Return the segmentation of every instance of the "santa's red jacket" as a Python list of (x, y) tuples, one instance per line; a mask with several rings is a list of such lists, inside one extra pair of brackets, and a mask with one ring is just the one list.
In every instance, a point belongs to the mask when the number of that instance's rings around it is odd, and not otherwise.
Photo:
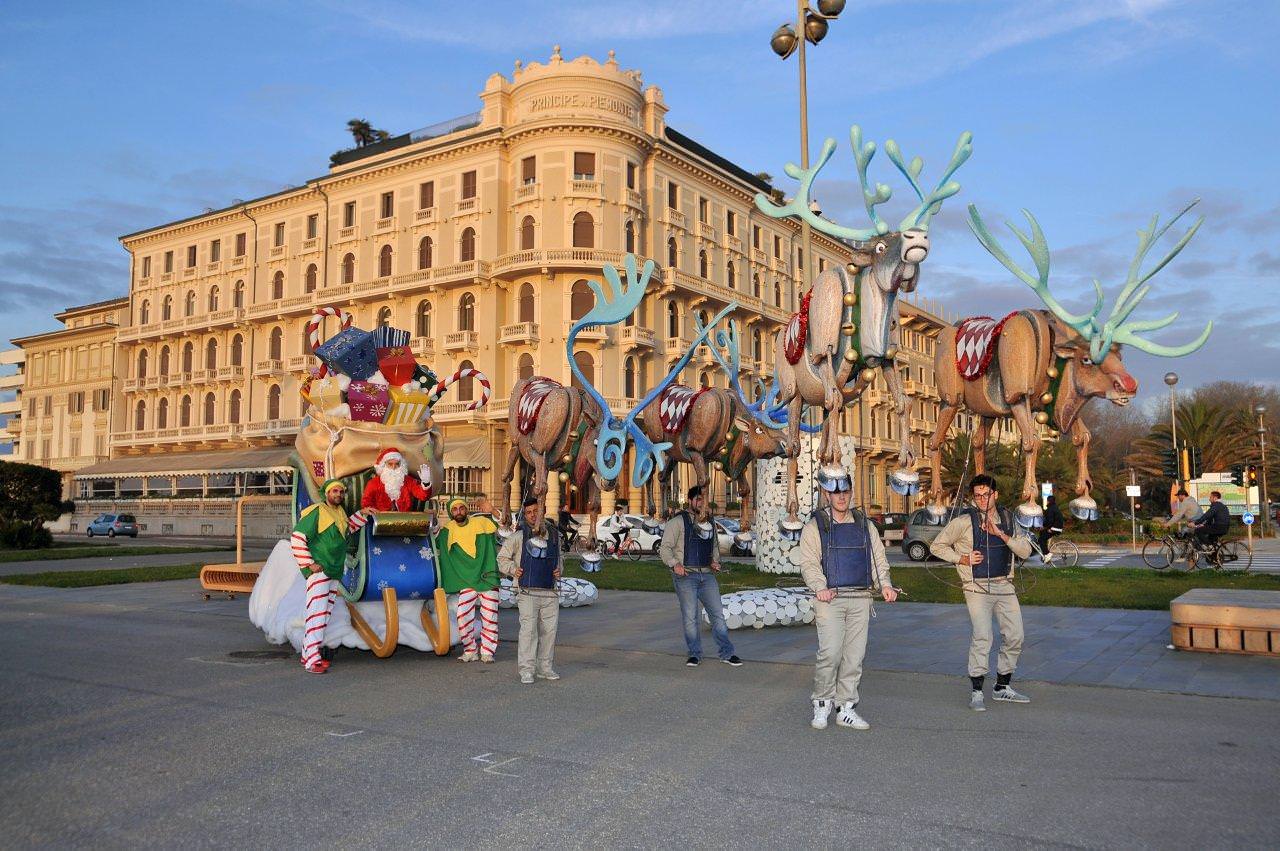
[(412, 499), (425, 500), (431, 496), (415, 475), (409, 474), (405, 479), (398, 498), (394, 504), (389, 496), (381, 479), (376, 475), (369, 480), (364, 489), (361, 506), (365, 508), (372, 508), (378, 511), (412, 511)]

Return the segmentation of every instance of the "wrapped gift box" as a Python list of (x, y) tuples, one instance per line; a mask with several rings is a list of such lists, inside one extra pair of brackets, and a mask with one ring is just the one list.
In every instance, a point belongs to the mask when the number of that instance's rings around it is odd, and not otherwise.
[(322, 412), (328, 414), (334, 413), (343, 405), (344, 401), (341, 388), (337, 379), (331, 375), (311, 381), (306, 395), (311, 405)]
[(380, 348), (386, 348), (404, 346), (408, 346), (410, 338), (410, 332), (383, 325), (376, 328), (372, 331), (375, 347)]
[(341, 331), (316, 349), (315, 354), (330, 370), (343, 373), (355, 380), (365, 379), (378, 370), (377, 352), (372, 333), (355, 328), (349, 328)]
[(430, 412), (429, 395), (428, 391), (407, 391), (397, 387), (391, 387), (389, 391), (390, 403), (385, 423), (391, 425), (417, 425), (427, 418)]
[(429, 391), (438, 384), (438, 378), (434, 372), (422, 364), (418, 364), (415, 369), (413, 380), (418, 381), (424, 389)]
[(388, 384), (395, 386), (402, 385), (412, 380), (418, 364), (408, 346), (394, 346), (377, 348), (378, 367)]
[(389, 410), (390, 399), (387, 386), (363, 381), (352, 381), (347, 391), (347, 400), (351, 413), (351, 419), (379, 423), (383, 423)]

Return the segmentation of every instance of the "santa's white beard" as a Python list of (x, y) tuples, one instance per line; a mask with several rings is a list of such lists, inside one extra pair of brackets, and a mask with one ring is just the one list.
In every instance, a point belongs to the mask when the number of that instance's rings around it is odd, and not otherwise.
[(402, 466), (395, 469), (385, 467), (379, 471), (379, 477), (389, 498), (394, 502), (400, 496), (408, 471)]

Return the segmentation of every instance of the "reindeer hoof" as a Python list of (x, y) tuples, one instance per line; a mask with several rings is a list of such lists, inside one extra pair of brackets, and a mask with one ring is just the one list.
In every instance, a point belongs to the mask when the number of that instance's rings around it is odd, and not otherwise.
[(778, 525), (778, 529), (780, 534), (784, 540), (794, 543), (798, 543), (801, 537), (805, 523), (793, 517), (789, 517), (781, 520)]
[(1085, 521), (1095, 521), (1100, 518), (1099, 511), (1095, 500), (1086, 494), (1077, 498), (1072, 500), (1069, 504), (1069, 509), (1075, 518)]
[(889, 476), (889, 484), (894, 493), (905, 496), (918, 494), (920, 490), (920, 477), (916, 471), (907, 469), (894, 469)]
[(1027, 501), (1017, 506), (1014, 512), (1014, 517), (1017, 523), (1025, 528), (1039, 528), (1043, 526), (1043, 510), (1037, 503), (1031, 500)]

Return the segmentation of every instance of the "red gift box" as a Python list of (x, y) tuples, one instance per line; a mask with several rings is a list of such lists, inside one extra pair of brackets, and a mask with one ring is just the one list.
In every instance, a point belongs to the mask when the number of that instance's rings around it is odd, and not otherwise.
[(390, 400), (387, 386), (363, 381), (352, 381), (347, 390), (347, 400), (353, 420), (382, 423), (389, 410)]
[(399, 386), (409, 382), (413, 378), (417, 363), (410, 349), (406, 346), (394, 346), (377, 348), (377, 356), (379, 369), (390, 385)]

